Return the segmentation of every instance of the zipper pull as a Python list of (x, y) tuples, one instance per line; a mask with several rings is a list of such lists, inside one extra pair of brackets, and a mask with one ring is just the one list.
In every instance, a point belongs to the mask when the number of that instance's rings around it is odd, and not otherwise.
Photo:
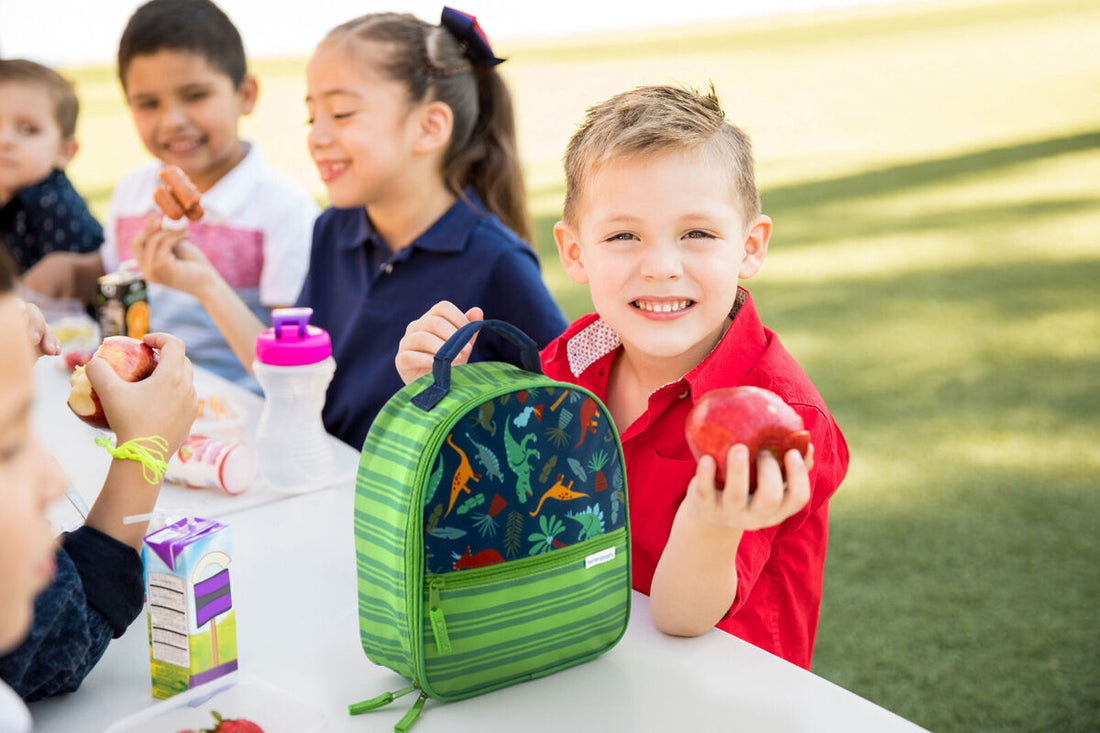
[(349, 705), (348, 710), (350, 715), (356, 715), (390, 704), (393, 700), (410, 693), (417, 689), (416, 685), (412, 685), (403, 689), (393, 692), (386, 692), (374, 698)]
[(433, 578), (429, 584), (429, 616), (437, 648), (440, 654), (451, 654), (452, 648), (443, 612), (439, 605), (440, 590), (444, 587), (444, 580), (440, 578)]
[(407, 732), (419, 717), (427, 699), (427, 693), (422, 691), (418, 699), (413, 706), (398, 722), (394, 727), (395, 733), (403, 733)]

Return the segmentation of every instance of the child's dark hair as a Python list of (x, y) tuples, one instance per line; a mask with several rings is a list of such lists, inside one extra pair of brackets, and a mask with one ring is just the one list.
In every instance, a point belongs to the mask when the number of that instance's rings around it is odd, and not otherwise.
[(62, 139), (69, 138), (75, 134), (76, 124), (79, 111), (79, 102), (72, 84), (56, 71), (35, 62), (23, 59), (0, 59), (0, 82), (16, 82), (41, 85), (54, 103), (54, 116), (60, 128)]
[(208, 0), (151, 0), (138, 8), (131, 16), (120, 39), (118, 53), (118, 74), (125, 89), (128, 66), (136, 56), (151, 55), (163, 50), (194, 53), (203, 57), (214, 68), (229, 76), (235, 88), (239, 88), (247, 73), (246, 55), (239, 32), (227, 15), (216, 5)]
[(472, 186), (486, 208), (528, 243), (531, 238), (531, 226), (516, 145), (515, 122), (511, 96), (504, 81), (493, 67), (473, 64), (467, 56), (465, 46), (444, 26), (427, 23), (410, 14), (378, 13), (363, 16), (338, 26), (329, 33), (321, 43), (344, 42), (354, 51), (353, 43), (367, 41), (380, 44), (390, 54), (381, 71), (389, 78), (406, 84), (413, 102), (440, 101), (448, 105), (453, 112), (453, 132), (443, 163), (444, 181), (453, 194), (461, 196), (466, 186)]

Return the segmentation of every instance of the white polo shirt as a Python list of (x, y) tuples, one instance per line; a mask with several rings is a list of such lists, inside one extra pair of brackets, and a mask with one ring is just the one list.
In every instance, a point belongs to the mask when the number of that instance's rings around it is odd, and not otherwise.
[[(252, 142), (246, 157), (201, 197), (205, 215), (199, 222), (188, 222), (190, 238), (262, 322), (270, 323), (270, 307), (294, 304), (308, 268), (313, 224), (320, 208), (302, 186), (270, 165), (259, 146)], [(184, 340), (191, 361), (258, 393), (259, 386), (249, 377), (207, 314), (192, 296), (160, 285), (149, 284), (150, 329), (170, 333)], [(152, 196), (160, 182), (157, 175), (164, 165), (159, 161), (154, 161), (125, 175), (114, 189), (101, 254), (106, 272), (115, 272), (120, 262), (131, 258), (130, 241), (145, 228), (146, 217), (159, 213)]]

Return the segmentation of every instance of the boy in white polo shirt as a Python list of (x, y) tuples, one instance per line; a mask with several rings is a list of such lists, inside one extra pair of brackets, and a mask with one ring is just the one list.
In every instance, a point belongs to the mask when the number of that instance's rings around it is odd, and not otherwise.
[[(269, 321), (269, 309), (294, 304), (307, 270), (313, 222), (319, 209), (306, 190), (270, 166), (258, 146), (238, 137), (239, 118), (252, 112), (259, 91), (255, 78), (248, 74), (241, 37), (227, 16), (209, 0), (152, 0), (134, 11), (119, 42), (118, 71), (134, 123), (145, 147), (158, 159), (127, 174), (114, 189), (101, 254), (50, 256), (24, 277), (23, 285), (55, 297), (80, 297), (89, 303), (95, 298), (96, 278), (132, 256), (133, 245), (160, 217), (153, 199), (158, 173), (166, 164), (180, 167), (202, 193), (203, 219), (188, 223), (190, 239), (263, 322)], [(192, 362), (253, 390), (259, 390), (196, 299), (182, 292), (150, 283), (151, 328), (183, 338)]]

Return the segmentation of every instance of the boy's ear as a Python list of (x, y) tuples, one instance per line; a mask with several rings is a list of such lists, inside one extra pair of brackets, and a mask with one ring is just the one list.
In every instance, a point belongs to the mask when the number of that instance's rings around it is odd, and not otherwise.
[(747, 230), (744, 243), (744, 251), (739, 271), (739, 278), (744, 279), (750, 278), (758, 272), (762, 265), (766, 254), (772, 230), (772, 220), (767, 215), (760, 215)]
[(445, 148), (449, 143), (453, 129), (453, 112), (449, 105), (443, 102), (436, 100), (421, 106), (415, 113), (413, 152), (420, 153), (426, 153)]
[(74, 135), (61, 140), (57, 157), (55, 161), (54, 168), (60, 170), (64, 170), (68, 164), (75, 156), (79, 149), (79, 145)]
[(240, 102), (240, 111), (242, 116), (250, 114), (253, 110), (258, 99), (259, 87), (257, 78), (250, 74), (246, 74), (242, 81), (238, 90), (238, 94)]
[(583, 261), (579, 240), (572, 228), (563, 221), (558, 221), (555, 225), (553, 230), (560, 260), (566, 272), (573, 281), (579, 284), (586, 284), (589, 280)]

